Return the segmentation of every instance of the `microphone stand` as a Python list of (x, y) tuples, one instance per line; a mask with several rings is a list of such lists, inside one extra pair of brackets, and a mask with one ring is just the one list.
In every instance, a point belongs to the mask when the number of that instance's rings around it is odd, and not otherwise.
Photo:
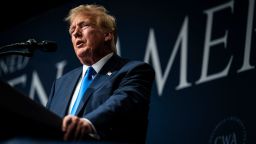
[(0, 47), (0, 56), (10, 55), (13, 54), (20, 55), (24, 56), (31, 57), (33, 56), (34, 50), (32, 48), (19, 46), (18, 43), (13, 43), (15, 44), (11, 44)]

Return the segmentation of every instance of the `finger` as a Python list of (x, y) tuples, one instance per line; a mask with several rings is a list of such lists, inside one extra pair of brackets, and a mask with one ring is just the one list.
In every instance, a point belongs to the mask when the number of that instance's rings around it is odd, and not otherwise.
[(74, 133), (75, 133), (74, 136), (74, 137), (77, 141), (79, 138), (80, 132), (81, 134), (82, 124), (80, 118), (77, 123), (76, 129)]
[(84, 129), (82, 128), (81, 127), (80, 132), (77, 136), (77, 139), (81, 141), (82, 140), (83, 140)]
[(80, 140), (86, 138), (90, 132), (90, 127), (89, 123), (88, 123), (85, 121), (81, 119), (81, 126), (80, 124), (81, 127), (80, 132), (78, 136), (78, 140), (79, 138)]
[(74, 133), (76, 129), (78, 122), (78, 118), (73, 116), (71, 119), (71, 122), (68, 126), (67, 124), (67, 128), (64, 135), (64, 140), (70, 140), (74, 139)]
[(74, 132), (76, 128), (77, 124), (77, 117), (72, 117), (71, 119), (71, 123), (68, 125), (67, 126), (66, 133), (65, 131), (65, 136), (64, 136), (66, 140), (70, 140), (74, 139)]
[(69, 116), (65, 116), (63, 119), (62, 124), (62, 131), (65, 132), (67, 128), (67, 127), (71, 122), (72, 115), (71, 117), (71, 115), (67, 115)]

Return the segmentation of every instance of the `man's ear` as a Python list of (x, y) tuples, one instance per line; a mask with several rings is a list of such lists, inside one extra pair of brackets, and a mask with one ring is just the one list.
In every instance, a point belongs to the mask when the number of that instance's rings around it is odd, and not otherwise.
[(105, 32), (105, 42), (110, 41), (113, 39), (113, 34), (111, 32), (107, 32), (106, 34)]

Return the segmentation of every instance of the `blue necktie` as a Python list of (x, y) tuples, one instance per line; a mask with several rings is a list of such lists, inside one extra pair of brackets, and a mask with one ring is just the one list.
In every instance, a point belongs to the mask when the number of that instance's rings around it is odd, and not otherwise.
[(88, 67), (88, 68), (84, 77), (82, 80), (81, 86), (76, 100), (73, 106), (71, 111), (71, 115), (75, 115), (76, 112), (80, 102), (83, 96), (86, 91), (86, 90), (92, 81), (93, 80), (92, 77), (96, 72), (95, 71), (93, 68), (94, 67)]

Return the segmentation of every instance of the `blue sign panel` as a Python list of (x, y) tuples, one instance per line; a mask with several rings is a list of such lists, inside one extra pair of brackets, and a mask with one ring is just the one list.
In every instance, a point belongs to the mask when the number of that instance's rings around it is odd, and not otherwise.
[[(243, 0), (189, 1), (183, 0), (167, 1), (162, 0), (158, 1), (96, 1), (104, 6), (117, 18), (118, 36), (117, 47), (119, 56), (144, 61), (152, 65), (156, 72), (156, 76), (152, 91), (147, 138), (147, 143), (197, 144), (256, 144), (254, 138), (256, 126), (255, 108), (256, 56), (255, 33), (256, 29), (255, 22), (255, 0)], [(46, 104), (51, 87), (53, 81), (67, 72), (81, 65), (74, 53), (68, 31), (68, 25), (63, 21), (69, 9), (79, 4), (90, 3), (95, 1), (80, 1), (64, 5), (27, 21), (13, 29), (0, 33), (1, 45), (27, 41), (32, 38), (38, 41), (48, 40), (57, 42), (58, 47), (57, 51), (49, 53), (37, 50), (31, 58), (14, 55), (0, 57), (0, 78), (42, 105)]]

